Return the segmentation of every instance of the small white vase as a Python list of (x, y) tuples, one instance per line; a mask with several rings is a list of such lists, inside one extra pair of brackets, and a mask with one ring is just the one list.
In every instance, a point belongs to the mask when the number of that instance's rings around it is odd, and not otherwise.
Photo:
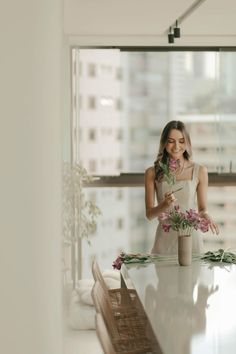
[(178, 238), (178, 257), (179, 265), (184, 266), (186, 266), (191, 265), (192, 261), (192, 236), (190, 235), (179, 235)]

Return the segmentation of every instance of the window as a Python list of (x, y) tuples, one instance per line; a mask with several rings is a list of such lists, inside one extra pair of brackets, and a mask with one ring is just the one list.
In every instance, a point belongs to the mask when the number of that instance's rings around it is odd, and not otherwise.
[[(121, 52), (117, 50), (80, 49), (78, 57), (80, 68), (88, 66), (87, 78), (93, 77), (92, 83), (78, 75), (76, 79), (79, 98), (79, 107), (76, 106), (79, 122), (90, 119), (81, 104), (86, 98), (88, 102), (87, 107), (91, 110), (99, 123), (99, 129), (109, 129), (122, 131), (127, 139), (117, 139), (116, 146), (114, 140), (103, 142), (113, 158), (117, 159), (117, 151), (124, 155), (122, 159), (127, 161), (123, 165), (131, 172), (143, 171), (148, 165), (152, 164), (157, 152), (157, 144), (159, 140), (161, 129), (168, 120), (175, 118), (186, 122), (190, 130), (196, 160), (208, 167), (209, 172), (227, 172), (231, 167), (231, 172), (236, 171), (236, 145), (234, 135), (236, 124), (236, 107), (235, 103), (236, 87), (234, 77), (236, 70), (236, 52), (202, 52), (196, 51), (154, 52)], [(84, 151), (89, 152), (89, 143), (94, 140), (89, 138), (88, 142), (84, 141)], [(98, 66), (102, 74), (97, 76)], [(74, 70), (72, 74), (77, 75), (78, 70)], [(101, 168), (98, 173), (103, 174), (104, 172)], [(116, 80), (121, 76), (123, 80)], [(89, 61), (90, 56), (93, 62)]]
[(88, 172), (92, 174), (95, 174), (97, 171), (97, 161), (93, 159), (90, 159), (89, 161), (89, 165)]
[(122, 170), (123, 164), (122, 165), (122, 160), (119, 158), (117, 161), (117, 168), (118, 170)]
[(95, 141), (96, 139), (96, 129), (91, 128), (90, 130), (89, 128), (88, 136), (90, 141)]
[(120, 229), (118, 230), (123, 229), (123, 219), (122, 218), (118, 218), (117, 221), (117, 229)]
[(96, 203), (96, 192), (95, 191), (91, 191), (88, 196), (88, 200), (92, 201), (92, 202)]
[(122, 111), (122, 101), (119, 97), (117, 100), (116, 98), (116, 109), (120, 111), (121, 109)]
[(91, 109), (95, 109), (96, 107), (96, 100), (95, 96), (89, 96), (88, 99), (88, 108)]
[[(103, 211), (93, 241), (99, 255), (102, 267), (108, 267), (117, 254), (118, 250), (133, 251), (150, 251), (155, 235), (156, 221), (149, 222), (145, 219), (143, 177), (144, 170), (153, 163), (157, 153), (159, 139), (163, 127), (169, 120), (177, 119), (185, 122), (191, 136), (195, 161), (206, 165), (211, 175), (219, 173), (236, 173), (236, 144), (235, 140), (236, 120), (236, 52), (219, 50), (215, 51), (190, 51), (187, 47), (186, 51), (129, 51), (89, 49), (80, 49), (76, 56), (81, 69), (88, 68), (79, 76), (79, 70), (72, 71), (78, 90), (74, 94), (80, 97), (80, 104), (76, 106), (78, 129), (84, 135), (78, 150), (78, 160), (82, 160), (89, 173), (103, 175), (108, 187), (99, 186), (92, 189), (96, 195), (96, 202)], [(219, 187), (210, 187), (208, 193), (209, 210), (221, 228), (221, 237), (216, 238), (211, 235), (204, 235), (204, 242), (210, 247), (218, 240), (221, 247), (232, 247), (235, 243), (236, 194), (234, 188), (226, 185)], [(108, 182), (113, 180), (113, 176), (119, 176), (118, 188)], [(130, 182), (121, 182), (124, 173), (130, 173)], [(84, 244), (83, 249), (84, 254), (90, 254), (89, 248)], [(85, 139), (88, 130), (90, 139)], [(108, 257), (102, 259), (102, 254)]]
[(116, 131), (116, 139), (118, 140), (122, 140), (123, 138), (123, 132), (122, 128), (118, 128)]
[(103, 76), (110, 76), (112, 73), (112, 66), (108, 64), (102, 64), (101, 67), (101, 72)]
[(113, 98), (108, 96), (102, 96), (100, 99), (100, 105), (104, 107), (106, 107), (113, 106), (114, 102)]
[(122, 80), (123, 76), (123, 72), (121, 67), (117, 67), (119, 68), (116, 68), (116, 79), (118, 80)]
[(117, 198), (118, 200), (122, 200), (123, 198), (123, 190), (122, 189), (118, 189), (117, 194)]
[(95, 77), (96, 75), (96, 65), (93, 63), (89, 63), (88, 66), (88, 76), (91, 77)]

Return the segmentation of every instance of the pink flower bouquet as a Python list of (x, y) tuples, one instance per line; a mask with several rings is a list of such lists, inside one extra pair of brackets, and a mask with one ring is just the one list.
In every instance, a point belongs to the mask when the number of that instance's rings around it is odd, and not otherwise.
[(168, 212), (160, 214), (160, 219), (162, 222), (162, 227), (165, 232), (169, 232), (170, 229), (172, 229), (179, 232), (180, 234), (191, 235), (193, 230), (200, 230), (204, 233), (209, 230), (210, 220), (205, 218), (200, 217), (199, 213), (192, 209), (186, 210), (185, 212), (181, 211), (179, 205), (177, 205), (172, 209)]

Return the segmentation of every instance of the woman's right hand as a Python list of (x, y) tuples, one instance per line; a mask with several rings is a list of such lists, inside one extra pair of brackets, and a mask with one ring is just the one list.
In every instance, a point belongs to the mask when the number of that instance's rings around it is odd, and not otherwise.
[(166, 192), (164, 195), (164, 201), (163, 199), (164, 204), (166, 207), (167, 208), (171, 205), (177, 200), (172, 192)]

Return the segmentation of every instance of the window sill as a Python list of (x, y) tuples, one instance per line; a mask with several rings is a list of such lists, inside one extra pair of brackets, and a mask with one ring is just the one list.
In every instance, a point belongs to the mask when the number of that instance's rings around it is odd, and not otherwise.
[[(114, 176), (95, 176), (95, 180), (93, 182), (84, 184), (87, 187), (142, 187), (144, 184), (144, 173), (121, 173), (120, 175)], [(209, 173), (209, 186), (236, 186), (236, 173)]]

